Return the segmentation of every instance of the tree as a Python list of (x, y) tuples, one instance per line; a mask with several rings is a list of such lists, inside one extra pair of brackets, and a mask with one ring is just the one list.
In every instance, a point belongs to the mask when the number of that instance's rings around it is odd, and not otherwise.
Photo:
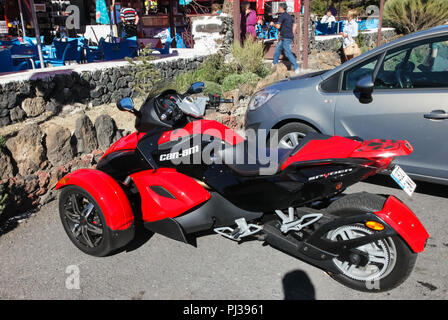
[(406, 34), (430, 28), (442, 24), (448, 20), (448, 0), (388, 0), (385, 3), (384, 16), (385, 21), (390, 25), (396, 28), (398, 32)]

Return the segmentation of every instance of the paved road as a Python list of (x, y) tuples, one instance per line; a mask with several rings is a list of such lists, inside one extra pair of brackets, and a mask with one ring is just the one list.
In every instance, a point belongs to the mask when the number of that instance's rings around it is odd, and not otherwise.
[[(152, 238), (142, 236), (140, 243), (134, 243), (134, 249), (104, 258), (96, 258), (85, 255), (74, 246), (65, 234), (59, 220), (56, 201), (51, 202), (34, 215), (4, 235), (0, 236), (0, 298), (7, 299), (172, 299), (282, 299), (286, 298), (303, 299), (448, 299), (448, 232), (448, 187), (420, 183), (419, 192), (410, 199), (400, 190), (391, 187), (380, 178), (380, 184), (362, 183), (350, 188), (349, 192), (366, 191), (399, 195), (414, 210), (428, 230), (431, 236), (425, 252), (419, 256), (414, 272), (404, 284), (391, 292), (378, 294), (364, 294), (346, 288), (334, 281), (323, 272), (257, 241), (239, 244), (216, 235), (211, 235), (198, 239), (198, 249), (154, 234)], [(80, 282), (79, 289), (66, 289), (67, 269), (73, 273), (72, 265), (79, 267)]]

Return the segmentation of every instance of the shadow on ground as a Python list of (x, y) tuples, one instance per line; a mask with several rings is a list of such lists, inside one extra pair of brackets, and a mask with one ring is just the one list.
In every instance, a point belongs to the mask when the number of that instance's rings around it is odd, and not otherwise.
[(282, 281), (283, 285), (284, 297), (285, 300), (315, 300), (315, 290), (313, 285), (310, 279), (307, 274), (303, 271), (299, 270), (295, 270), (288, 273), (284, 276)]
[[(417, 184), (416, 193), (429, 195), (432, 196), (448, 198), (448, 185), (444, 185), (414, 180)], [(368, 183), (401, 190), (401, 189), (390, 176), (386, 175), (377, 175), (364, 180)]]

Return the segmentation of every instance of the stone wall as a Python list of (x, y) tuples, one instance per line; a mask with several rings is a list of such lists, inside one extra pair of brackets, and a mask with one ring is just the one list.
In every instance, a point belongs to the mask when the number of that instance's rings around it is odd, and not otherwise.
[[(92, 71), (85, 71), (79, 72), (68, 70), (64, 70), (53, 72), (49, 76), (25, 81), (15, 81), (0, 85), (0, 127), (25, 120), (27, 118), (36, 117), (47, 111), (57, 115), (62, 107), (67, 104), (80, 103), (86, 104), (90, 103), (94, 106), (116, 101), (126, 96), (132, 96), (135, 82), (135, 72), (129, 64), (125, 66), (113, 67)], [(154, 65), (164, 79), (171, 78), (180, 73), (190, 70), (197, 69), (205, 58), (205, 56), (198, 56), (193, 58), (184, 59), (180, 58), (167, 61), (155, 61)]]
[[(311, 50), (315, 50), (316, 52), (331, 51), (336, 51), (340, 49), (342, 45), (342, 37), (325, 37), (325, 40), (316, 40), (323, 37), (314, 37), (310, 44)], [(360, 37), (362, 37), (362, 41), (363, 46), (370, 48), (376, 47), (377, 36), (378, 32), (374, 31), (375, 32), (364, 32), (360, 33)], [(389, 41), (396, 37), (396, 33), (394, 29), (389, 28), (382, 30), (382, 44)]]

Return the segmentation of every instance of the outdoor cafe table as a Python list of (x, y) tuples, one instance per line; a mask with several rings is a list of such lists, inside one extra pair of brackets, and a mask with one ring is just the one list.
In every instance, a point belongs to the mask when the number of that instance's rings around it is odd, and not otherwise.
[(30, 60), (31, 64), (33, 69), (35, 69), (34, 63), (34, 59), (38, 58), (37, 57), (36, 55), (32, 54), (12, 54), (11, 57), (13, 61), (16, 60)]

